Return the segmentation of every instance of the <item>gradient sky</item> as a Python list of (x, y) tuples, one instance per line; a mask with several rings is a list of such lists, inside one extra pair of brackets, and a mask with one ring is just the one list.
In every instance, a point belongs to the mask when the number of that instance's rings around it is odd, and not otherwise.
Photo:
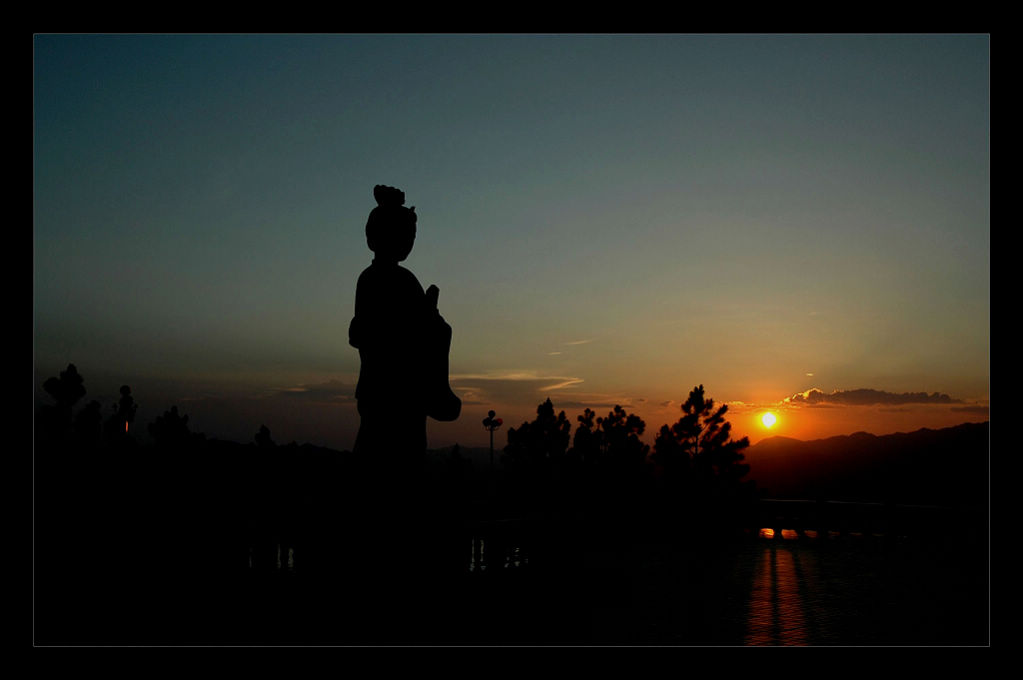
[[(36, 387), (73, 361), (84, 376), (88, 395), (110, 412), (121, 383), (132, 386), (143, 425), (174, 404), (206, 435), (248, 442), (263, 423), (277, 440), (350, 448), (358, 424), (352, 397), (360, 360), (347, 341), (357, 276), (371, 259), (363, 233), (375, 183), (401, 187), (419, 215), (418, 243), (405, 264), (423, 283), (441, 287), (440, 310), (453, 328), (452, 385), (465, 401), (460, 422), (430, 425), (430, 445), (486, 445), (481, 421), (490, 407), (515, 427), (547, 396), (573, 420), (587, 406), (602, 414), (618, 403), (645, 417), (649, 431), (675, 421), (690, 389), (701, 382), (714, 400), (729, 403), (735, 433), (756, 440), (774, 433), (806, 439), (865, 430), (879, 434), (986, 420), (989, 394), (990, 244), (989, 37), (985, 35), (201, 35), (37, 35), (34, 40), (34, 357)], [(779, 414), (778, 426), (766, 432), (755, 418), (768, 407)]]

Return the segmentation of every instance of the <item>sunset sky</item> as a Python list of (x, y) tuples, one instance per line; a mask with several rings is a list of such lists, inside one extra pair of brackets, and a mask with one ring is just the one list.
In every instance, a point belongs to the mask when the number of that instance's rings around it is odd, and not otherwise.
[[(196, 431), (245, 443), (266, 423), (275, 439), (350, 449), (358, 424), (353, 398), (360, 358), (347, 341), (358, 274), (372, 260), (363, 235), (376, 183), (401, 187), (419, 216), (417, 245), (405, 264), (423, 284), (440, 286), (440, 311), (453, 328), (450, 382), (465, 404), (459, 422), (429, 425), (430, 445), (487, 445), (481, 422), (489, 408), (516, 427), (547, 397), (573, 421), (588, 406), (603, 415), (617, 403), (645, 418), (649, 434), (680, 416), (679, 405), (698, 383), (718, 402), (727, 402), (736, 436), (816, 438), (864, 430), (879, 434), (987, 420), (990, 374), (990, 38), (985, 35), (39, 35), (34, 38), (33, 292), (35, 386), (75, 362), (91, 398), (110, 412), (121, 384), (131, 385), (142, 426), (176, 404)], [(769, 431), (759, 421), (767, 409), (779, 418)]]

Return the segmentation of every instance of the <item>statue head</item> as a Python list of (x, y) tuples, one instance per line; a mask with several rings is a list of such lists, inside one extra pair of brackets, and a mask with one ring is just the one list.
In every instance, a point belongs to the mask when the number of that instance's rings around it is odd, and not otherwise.
[(411, 252), (415, 240), (417, 216), (414, 207), (408, 208), (404, 207), (405, 197), (404, 192), (396, 188), (378, 184), (374, 189), (374, 196), (378, 205), (370, 213), (366, 226), (367, 246), (381, 259), (399, 262), (405, 260)]

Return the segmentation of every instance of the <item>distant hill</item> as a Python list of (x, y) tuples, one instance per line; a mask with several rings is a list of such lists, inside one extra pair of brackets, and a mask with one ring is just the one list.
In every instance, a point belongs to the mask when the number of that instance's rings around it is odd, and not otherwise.
[(966, 424), (937, 430), (923, 429), (913, 432), (878, 436), (863, 432), (810, 441), (779, 437), (763, 440), (745, 451), (746, 462), (750, 465), (749, 479), (755, 480), (768, 497), (893, 501), (903, 503), (954, 505), (986, 503), (988, 491), (989, 423)]

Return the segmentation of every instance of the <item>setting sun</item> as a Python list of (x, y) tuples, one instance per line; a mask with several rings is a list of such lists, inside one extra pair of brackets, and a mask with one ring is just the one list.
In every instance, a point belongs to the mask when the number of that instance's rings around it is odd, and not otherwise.
[(773, 413), (767, 412), (762, 415), (761, 420), (764, 427), (769, 429), (775, 425), (777, 421), (776, 417)]

